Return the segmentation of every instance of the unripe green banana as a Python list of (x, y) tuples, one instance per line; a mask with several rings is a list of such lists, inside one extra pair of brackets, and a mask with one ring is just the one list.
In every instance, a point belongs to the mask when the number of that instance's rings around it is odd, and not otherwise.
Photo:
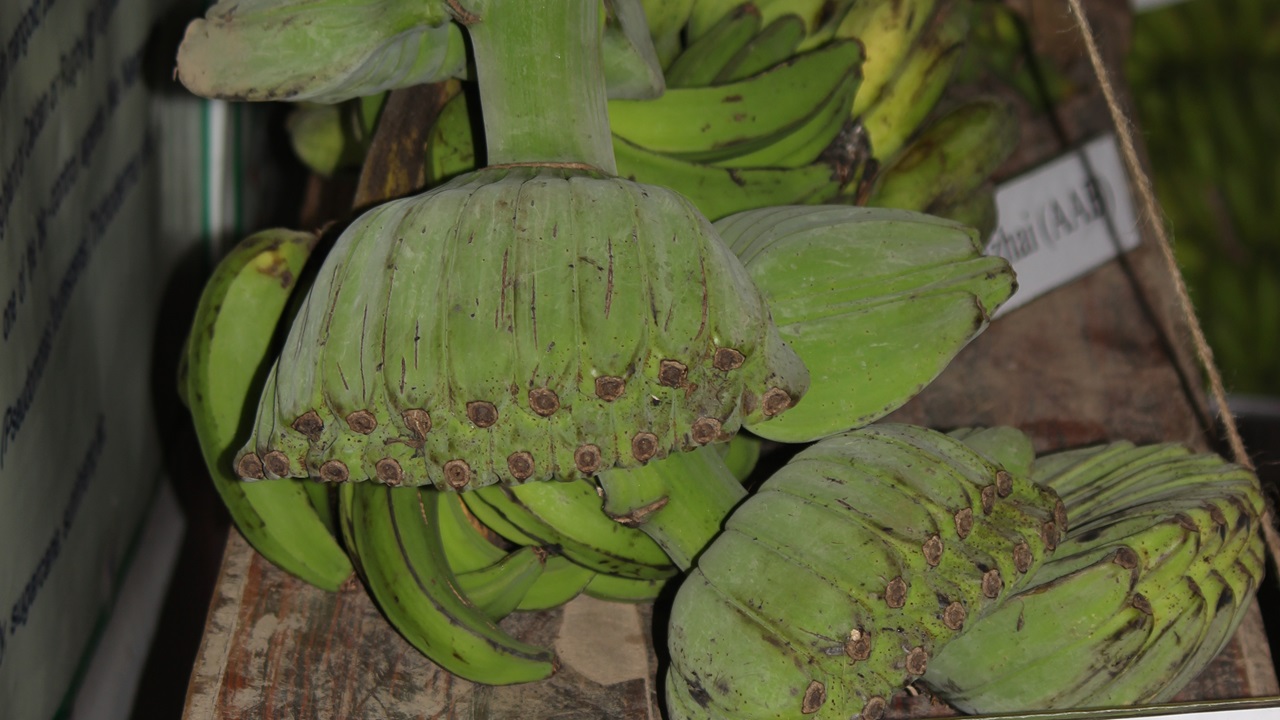
[(658, 184), (670, 188), (691, 199), (709, 219), (718, 220), (736, 213), (768, 206), (824, 203), (836, 197), (843, 183), (828, 164), (821, 162), (794, 168), (722, 168), (707, 164), (690, 162), (653, 152), (615, 137), (614, 146), (620, 175), (640, 182)]
[(668, 580), (630, 578), (607, 574), (598, 573), (587, 583), (582, 592), (590, 597), (613, 602), (640, 603), (653, 602), (667, 585)]
[(1016, 428), (1004, 426), (981, 428), (960, 428), (947, 433), (952, 437), (960, 440), (992, 462), (1001, 466), (1016, 477), (1030, 478), (1036, 457), (1033, 443), (1030, 437)]
[(461, 574), (456, 574), (458, 585), (467, 600), (494, 621), (500, 620), (516, 610), (525, 595), (540, 577), (544, 569), (543, 553), (539, 547), (521, 547), (510, 552), (493, 564)]
[(368, 590), (390, 622), (412, 645), (448, 672), (478, 683), (501, 685), (544, 679), (555, 671), (550, 651), (516, 640), (499, 627), (472, 601), (449, 567), (437, 522), (438, 506), (443, 494), (432, 489), (395, 488), (369, 483), (347, 483), (338, 488), (346, 547), (354, 556)]
[(641, 468), (603, 472), (597, 478), (604, 496), (604, 512), (619, 522), (641, 530), (655, 541), (678, 568), (685, 571), (692, 566), (696, 557), (721, 530), (725, 519), (747, 494), (740, 480), (735, 477), (715, 447), (705, 447), (692, 452), (675, 454)]
[(426, 194), (381, 205), (358, 218), (337, 241), (291, 330), (259, 409), (256, 431), (237, 460), (243, 477), (314, 476), (333, 481), (372, 479), (387, 484), (430, 484), (447, 490), (561, 476), (581, 476), (612, 467), (634, 467), (670, 452), (691, 449), (747, 423), (778, 416), (803, 394), (808, 376), (796, 355), (782, 343), (750, 278), (691, 203), (672, 192), (586, 171), (551, 168), (496, 168), (465, 175)]
[(709, 85), (731, 61), (761, 30), (760, 16), (754, 5), (744, 4), (723, 17), (704, 35), (690, 43), (667, 67), (664, 72), (668, 88), (685, 88)]
[(520, 531), (520, 536), (508, 539), (518, 543), (521, 536), (534, 540), (538, 546), (557, 547), (565, 557), (595, 571), (642, 579), (662, 579), (673, 575), (675, 570), (665, 552), (645, 534), (614, 521), (602, 511), (602, 500), (593, 483), (585, 479), (567, 482), (528, 483), (515, 486), (491, 486), (473, 491), (467, 499), (469, 507), (476, 507), (473, 499), (486, 503)]
[(987, 181), (966, 195), (944, 203), (935, 203), (923, 209), (925, 213), (952, 220), (967, 227), (974, 228), (978, 237), (983, 239), (984, 247), (989, 244), (991, 238), (999, 226), (999, 212), (996, 200), (996, 189), (994, 183)]
[(333, 105), (303, 103), (294, 108), (286, 119), (286, 126), (294, 152), (305, 165), (315, 173), (328, 177), (339, 170), (357, 167), (362, 163), (367, 152), (385, 96), (379, 93)]
[(824, 100), (837, 91), (863, 59), (859, 43), (840, 41), (795, 57), (764, 72), (737, 82), (716, 86), (673, 88), (654, 100), (614, 100), (609, 103), (609, 117), (613, 132), (617, 137), (655, 152), (686, 160), (712, 162), (760, 150), (788, 134), (816, 112)]
[(748, 429), (768, 439), (789, 442), (808, 441), (865, 424), (899, 407), (941, 372), (960, 349), (985, 328), (991, 313), (1012, 294), (1014, 283), (1012, 269), (1000, 258), (982, 256), (971, 231), (949, 221), (899, 210), (832, 206), (768, 208), (736, 214), (716, 223), (719, 233), (742, 260), (766, 299), (779, 330), (810, 369), (812, 392), (786, 415), (765, 425), (747, 424)]
[(932, 655), (970, 623), (997, 606), (1002, 595), (1021, 584), (1044, 560), (1060, 535), (1043, 520), (1053, 515), (1055, 496), (1003, 470), (957, 440), (923, 428), (885, 424), (823, 440), (796, 456), (735, 512), (677, 593), (668, 634), (672, 660), (667, 687), (668, 708), (673, 718), (763, 718), (812, 716), (819, 718), (875, 717), (883, 712), (892, 694), (926, 671)]
[[(205, 97), (235, 100), (334, 103), (397, 89), (466, 76), (466, 42), (453, 16), (467, 10), (443, 0), (383, 0), (357, 5), (311, 0), (222, 0), (207, 10), (205, 18), (191, 23), (179, 48), (177, 76), (191, 92)], [(641, 0), (604, 0), (602, 45), (605, 55), (602, 60), (611, 98), (653, 98), (663, 91), (661, 69), (650, 39)]]
[(239, 100), (287, 100), (332, 103), (402, 87), (460, 76), (465, 70), (465, 46), (460, 28), (451, 22), (445, 1), (410, 2), (383, 0), (355, 5), (313, 0), (222, 0), (208, 9), (204, 19), (191, 22), (177, 53), (177, 77), (189, 90), (201, 96)]
[(713, 446), (720, 454), (726, 466), (735, 477), (741, 482), (746, 482), (757, 466), (762, 450), (762, 441), (758, 438), (747, 433), (739, 432), (728, 443), (720, 443)]
[(720, 71), (712, 80), (712, 84), (724, 84), (744, 79), (765, 71), (785, 61), (795, 54), (805, 34), (805, 23), (798, 15), (784, 15), (766, 25), (722, 67)]
[(1043, 456), (1032, 470), (1037, 481), (1060, 490), (1072, 525), (1053, 558), (1036, 572), (1028, 587), (1010, 596), (998, 610), (979, 620), (935, 657), (924, 680), (947, 700), (965, 712), (985, 713), (1158, 703), (1167, 700), (1206, 665), (1229, 638), (1248, 607), (1264, 567), (1259, 522), (1264, 505), (1255, 476), (1212, 455), (1194, 455), (1181, 446), (1168, 444), (1140, 447), (1124, 442)]
[(584, 592), (586, 588), (600, 573), (577, 564), (560, 555), (548, 554), (543, 560), (543, 571), (531, 587), (526, 590), (516, 609), (523, 611), (533, 611), (546, 610), (561, 606)]
[(1019, 130), (1016, 108), (1001, 99), (981, 98), (967, 101), (951, 109), (926, 125), (902, 151), (878, 171), (866, 205), (930, 212), (934, 207), (944, 207), (969, 195), (980, 187), (1018, 146)]
[(280, 568), (326, 590), (335, 590), (352, 575), (352, 566), (332, 533), (330, 515), (317, 512), (309, 492), (310, 481), (281, 480), (252, 484), (242, 483), (231, 473), (230, 454), (246, 433), (245, 413), (260, 388), (277, 331), (292, 292), (317, 240), (313, 234), (269, 229), (246, 238), (217, 264), (201, 295), (186, 346), (184, 380), (185, 396), (208, 472), (239, 531), (257, 551)]
[(837, 137), (847, 122), (848, 108), (859, 88), (861, 77), (857, 67), (850, 67), (841, 84), (817, 108), (815, 112), (785, 135), (761, 149), (714, 163), (720, 166), (738, 169), (753, 168), (793, 168), (806, 166), (817, 162), (820, 156)]
[(496, 531), (482, 529), (482, 523), (469, 513), (462, 499), (462, 493), (441, 497), (437, 505), (437, 523), (450, 569), (458, 576), (494, 565), (506, 557), (507, 553), (498, 543)]

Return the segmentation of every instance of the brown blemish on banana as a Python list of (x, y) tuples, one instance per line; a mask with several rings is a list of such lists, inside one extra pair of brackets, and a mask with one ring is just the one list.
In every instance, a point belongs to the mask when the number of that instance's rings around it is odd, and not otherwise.
[(1025, 541), (1021, 541), (1014, 547), (1013, 556), (1014, 563), (1016, 570), (1020, 573), (1026, 573), (1029, 569), (1033, 561), (1033, 556), (1029, 545)]
[(362, 435), (367, 435), (373, 432), (377, 427), (377, 422), (375, 416), (370, 412), (366, 410), (359, 410), (351, 413), (345, 419), (348, 426), (352, 431)]
[(997, 472), (995, 480), (996, 491), (1000, 497), (1007, 497), (1013, 492), (1013, 479), (1010, 473), (1002, 469)]
[(1064, 504), (1060, 499), (1055, 502), (1055, 506), (1053, 512), (1055, 522), (1060, 531), (1065, 533), (1068, 529), (1068, 515)]
[(973, 512), (971, 508), (963, 508), (955, 514), (954, 518), (956, 530), (960, 539), (965, 539), (971, 533), (973, 526)]
[(309, 411), (295, 419), (291, 426), (294, 430), (307, 437), (310, 441), (315, 442), (319, 440), (324, 428), (324, 423), (315, 411)]
[(886, 702), (882, 697), (874, 696), (867, 701), (863, 708), (861, 715), (862, 720), (881, 720), (884, 716), (887, 706)]
[(241, 478), (248, 479), (264, 479), (263, 464), (262, 460), (254, 453), (248, 453), (240, 458), (237, 462), (236, 469), (237, 473)]
[(560, 407), (560, 402), (557, 394), (552, 390), (548, 388), (538, 388), (531, 390), (528, 394), (528, 400), (531, 408), (538, 416), (547, 417), (555, 413)]
[(1136, 552), (1130, 548), (1126, 547), (1122, 547), (1117, 549), (1112, 561), (1116, 564), (1126, 569), (1132, 569), (1136, 568), (1139, 562), (1139, 558)]
[(278, 477), (287, 477), (290, 473), (290, 463), (288, 457), (282, 452), (277, 450), (267, 453), (262, 459), (263, 465), (268, 472)]
[(993, 485), (989, 485), (982, 488), (980, 494), (981, 504), (984, 514), (989, 515), (993, 511), (997, 493), (997, 488)]
[(922, 551), (928, 565), (935, 568), (940, 562), (944, 548), (943, 543), (939, 535), (934, 534), (922, 545)]
[(870, 657), (871, 649), (869, 637), (863, 630), (856, 628), (850, 631), (847, 639), (844, 644), (844, 652), (854, 662), (866, 660)]
[(338, 460), (330, 460), (321, 465), (319, 472), (321, 478), (328, 482), (339, 483), (346, 482), (349, 478), (349, 472), (347, 466), (342, 462)]
[(449, 486), (457, 490), (463, 489), (470, 483), (471, 477), (471, 469), (468, 463), (460, 459), (454, 459), (445, 463), (443, 470), (446, 482)]
[(517, 451), (508, 456), (507, 461), (508, 468), (512, 475), (518, 480), (523, 480), (527, 479), (533, 475), (535, 469), (533, 456), (529, 452), (523, 451)]
[(613, 376), (601, 376), (595, 380), (595, 392), (598, 397), (608, 402), (612, 402), (622, 396), (625, 391), (626, 384), (624, 378)]
[(430, 416), (425, 410), (419, 409), (412, 409), (402, 412), (402, 418), (406, 426), (413, 435), (416, 441), (416, 446), (420, 448), (432, 426), (432, 422)]
[(719, 420), (709, 417), (701, 417), (692, 424), (691, 431), (691, 436), (694, 442), (700, 445), (704, 445), (712, 442), (718, 438), (722, 430), (722, 426)]
[(498, 412), (495, 406), (491, 403), (484, 401), (472, 401), (467, 403), (466, 408), (467, 415), (473, 424), (480, 428), (486, 428), (490, 427), (496, 423), (498, 419)]
[(375, 474), (379, 481), (389, 486), (398, 486), (403, 482), (404, 474), (401, 466), (394, 458), (384, 458), (375, 463)]
[(599, 447), (593, 444), (585, 444), (578, 447), (574, 454), (575, 465), (580, 472), (588, 474), (594, 473), (599, 469), (601, 461), (601, 456)]
[(967, 612), (962, 603), (956, 601), (949, 604), (944, 610), (942, 619), (945, 626), (950, 629), (956, 631), (960, 630), (963, 626), (967, 616)]
[(717, 348), (713, 357), (713, 367), (718, 370), (727, 372), (741, 367), (745, 361), (744, 355), (736, 349), (724, 347), (726, 348)]
[(899, 576), (890, 581), (886, 587), (884, 596), (886, 604), (891, 608), (901, 608), (905, 605), (905, 601), (908, 588), (907, 584), (903, 578)]
[(981, 584), (982, 591), (985, 597), (993, 599), (998, 597), (1003, 588), (1003, 580), (999, 570), (994, 568), (983, 573)]
[(905, 666), (908, 673), (916, 676), (920, 676), (926, 673), (929, 657), (928, 653), (922, 647), (918, 646), (913, 648), (907, 653)]
[(633, 436), (631, 444), (633, 457), (640, 462), (646, 462), (651, 459), (657, 454), (658, 448), (658, 439), (655, 434), (648, 432), (640, 432)]
[(1211, 505), (1209, 509), (1210, 518), (1217, 527), (1225, 527), (1228, 523), (1227, 519), (1221, 510), (1217, 505)]
[(680, 387), (685, 384), (687, 377), (687, 365), (675, 360), (665, 359), (660, 361), (658, 375), (659, 383), (664, 386), (671, 387)]
[(1149, 600), (1143, 595), (1139, 593), (1135, 593), (1131, 602), (1134, 607), (1144, 614), (1149, 616), (1153, 616), (1153, 608)]
[(1056, 549), (1058, 542), (1058, 531), (1054, 522), (1050, 521), (1046, 521), (1041, 526), (1040, 532), (1042, 541), (1048, 551), (1052, 551)]
[(762, 401), (762, 412), (767, 417), (772, 417), (782, 412), (791, 406), (791, 397), (786, 391), (776, 387), (771, 387), (764, 395)]
[(801, 710), (802, 714), (811, 714), (817, 712), (825, 702), (826, 698), (825, 686), (820, 681), (812, 680), (804, 693), (801, 705)]

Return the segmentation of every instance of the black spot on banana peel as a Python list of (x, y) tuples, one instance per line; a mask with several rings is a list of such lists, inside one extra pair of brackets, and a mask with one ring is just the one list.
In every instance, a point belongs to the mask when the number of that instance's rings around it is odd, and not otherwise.
[[(888, 423), (830, 437), (799, 453), (729, 517), (723, 533), (706, 549), (675, 597), (669, 628), (668, 710), (672, 719), (793, 717), (811, 713), (823, 718), (882, 717), (891, 696), (928, 672), (938, 651), (978, 620), (999, 607), (1002, 597), (1024, 586), (1050, 555), (1042, 530), (1053, 519), (1057, 495), (1032, 483), (1025, 473), (1012, 474), (959, 440), (928, 429)], [(990, 512), (983, 509), (984, 489), (990, 487)]]
[[(295, 320), (261, 399), (254, 435), (240, 453), (245, 458), (278, 452), (295, 461), (267, 468), (337, 482), (366, 480), (454, 489), (589, 474), (613, 467), (628, 467), (732, 437), (744, 422), (766, 422), (793, 407), (808, 387), (808, 372), (782, 341), (763, 300), (741, 263), (692, 204), (673, 192), (573, 167), (501, 167), (470, 173), (420, 196), (391, 202), (364, 213), (337, 241)], [(243, 459), (244, 477), (255, 477), (255, 461)]]

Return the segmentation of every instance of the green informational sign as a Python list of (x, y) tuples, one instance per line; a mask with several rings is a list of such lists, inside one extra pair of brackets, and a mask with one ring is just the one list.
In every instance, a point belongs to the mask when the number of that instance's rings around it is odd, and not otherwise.
[(0, 308), (4, 308), (0, 344), (0, 684), (0, 717), (38, 720), (54, 716), (69, 694), (97, 629), (109, 612), (133, 540), (159, 478), (161, 456), (151, 418), (149, 389), (156, 308), (162, 285), (158, 233), (158, 152), (140, 67), (143, 50), (160, 1), (154, 0), (3, 0), (0, 4)]

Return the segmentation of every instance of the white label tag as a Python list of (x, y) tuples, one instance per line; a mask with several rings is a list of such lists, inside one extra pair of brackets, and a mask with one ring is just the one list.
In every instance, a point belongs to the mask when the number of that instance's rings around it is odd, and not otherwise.
[(1105, 135), (1041, 167), (1002, 184), (995, 193), (1000, 223), (987, 245), (986, 254), (999, 255), (1010, 261), (1017, 275), (1018, 291), (995, 315), (1000, 316), (1092, 270), (1141, 243), (1127, 178), (1113, 135)]

